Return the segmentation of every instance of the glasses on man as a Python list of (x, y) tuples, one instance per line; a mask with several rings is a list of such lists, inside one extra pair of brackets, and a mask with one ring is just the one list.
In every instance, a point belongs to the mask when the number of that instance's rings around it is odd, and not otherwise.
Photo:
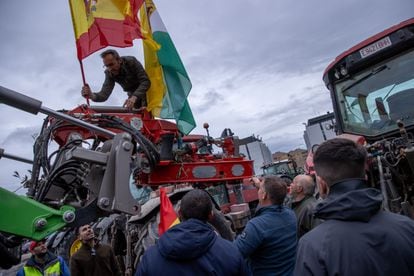
[(115, 63), (114, 62), (107, 64), (103, 65), (103, 68), (109, 68), (115, 66)]

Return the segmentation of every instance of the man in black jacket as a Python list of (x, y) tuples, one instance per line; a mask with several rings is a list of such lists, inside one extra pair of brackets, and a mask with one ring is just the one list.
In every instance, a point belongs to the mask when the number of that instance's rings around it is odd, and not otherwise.
[(106, 67), (105, 74), (105, 80), (102, 86), (101, 91), (93, 93), (88, 85), (83, 86), (81, 93), (83, 97), (89, 98), (93, 101), (98, 102), (105, 102), (111, 94), (113, 90), (115, 83), (118, 83), (128, 95), (128, 99), (125, 101), (124, 106), (129, 109), (142, 107), (146, 106), (146, 93), (150, 86), (150, 81), (141, 63), (133, 56), (119, 56), (117, 51), (110, 49), (100, 53), (105, 67)]
[(364, 148), (350, 140), (338, 138), (327, 141), (320, 145), (314, 156), (314, 163), (320, 194), (325, 200), (317, 204), (315, 211), (315, 217), (326, 220), (302, 237), (299, 242), (297, 258), (294, 275), (413, 275), (414, 269), (414, 221), (401, 215), (383, 211), (381, 207), (383, 198), (380, 191), (367, 186), (365, 174), (365, 166), (367, 154)]
[(78, 238), (82, 243), (81, 248), (70, 258), (70, 276), (108, 276), (113, 275), (118, 276), (122, 275), (120, 269), (113, 251), (109, 245), (97, 243), (94, 232), (90, 225), (86, 224), (78, 228)]

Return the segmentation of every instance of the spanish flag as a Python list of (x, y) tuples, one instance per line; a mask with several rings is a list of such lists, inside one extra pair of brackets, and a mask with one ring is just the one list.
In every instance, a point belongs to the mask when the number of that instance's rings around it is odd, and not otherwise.
[(152, 0), (145, 0), (140, 10), (140, 15), (142, 30), (145, 65), (145, 69), (151, 81), (151, 86), (147, 93), (147, 100), (148, 104), (147, 108), (154, 116), (166, 119), (175, 119), (177, 126), (181, 132), (187, 135), (195, 128), (196, 124), (190, 107), (187, 98), (192, 87), (191, 82), (179, 55), (169, 34)]
[(169, 198), (166, 194), (165, 188), (161, 187), (163, 188), (160, 188), (160, 221), (158, 229), (159, 235), (161, 237), (163, 233), (167, 231), (168, 229), (177, 224), (180, 222), (172, 204)]
[(137, 14), (144, 0), (69, 0), (76, 41), (77, 49), (78, 59), (81, 60), (98, 50), (107, 46), (124, 47), (128, 47), (133, 45), (133, 39), (142, 38), (140, 23)]

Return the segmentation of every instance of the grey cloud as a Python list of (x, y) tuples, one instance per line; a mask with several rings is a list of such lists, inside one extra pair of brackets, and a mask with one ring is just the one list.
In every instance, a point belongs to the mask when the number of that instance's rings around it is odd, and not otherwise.
[(194, 112), (199, 113), (205, 112), (214, 107), (218, 105), (222, 106), (223, 105), (224, 97), (213, 89), (211, 90), (210, 90), (204, 94), (203, 95), (200, 103), (194, 107), (193, 108)]
[[(209, 121), (212, 127), (211, 132), (220, 132), (222, 127), (230, 127), (239, 135), (255, 133), (268, 138), (264, 141), (274, 150), (279, 148), (289, 150), (302, 142), (302, 122), (330, 109), (330, 100), (321, 80), (324, 69), (336, 56), (367, 37), (403, 20), (413, 17), (414, 2), (410, 0), (323, 1), (227, 0), (194, 1), (182, 0), (158, 0), (156, 4), (193, 83), (193, 90), (190, 94), (190, 102), (197, 122)], [(82, 84), (68, 2), (51, 0), (35, 1), (14, 0), (10, 1), (0, 1), (0, 55), (2, 62), (0, 69), (0, 84), (39, 99), (48, 107), (54, 109), (70, 109), (84, 101), (78, 93)], [(259, 112), (248, 107), (240, 107), (240, 102), (234, 100), (242, 88), (251, 87), (265, 78), (269, 78), (268, 87), (261, 88), (272, 92), (273, 84), (281, 77), (299, 82), (301, 76), (317, 71), (319, 85), (303, 83), (302, 87), (296, 88), (298, 94), (283, 102), (277, 93), (269, 94), (267, 101), (280, 103), (277, 107)], [(38, 132), (40, 127), (34, 127), (41, 119), (28, 119), (21, 112), (0, 106), (2, 133), (8, 129), (11, 122), (18, 122), (23, 128), (8, 135), (0, 134), (0, 141), (14, 146), (21, 144), (30, 149), (32, 143), (31, 134)], [(102, 64), (96, 53), (83, 61), (87, 81), (95, 91), (103, 82)], [(107, 104), (119, 104), (123, 102), (125, 95), (118, 87)], [(244, 96), (253, 100), (260, 96), (260, 91), (254, 91)], [(139, 55), (135, 46), (132, 50), (121, 49), (134, 55)], [(222, 116), (223, 110), (230, 116)]]
[(6, 145), (10, 144), (14, 146), (21, 144), (22, 145), (32, 144), (34, 143), (34, 139), (38, 134), (40, 131), (41, 126), (39, 125), (40, 126), (35, 126), (18, 128), (11, 132), (5, 137), (3, 141), (0, 142), (0, 145)]

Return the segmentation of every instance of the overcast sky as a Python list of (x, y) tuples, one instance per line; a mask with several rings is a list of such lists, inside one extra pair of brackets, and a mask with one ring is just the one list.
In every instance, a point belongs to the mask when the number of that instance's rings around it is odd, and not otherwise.
[[(414, 0), (296, 0), (211, 0), (207, 1), (181, 0), (153, 0), (179, 52), (193, 85), (189, 100), (197, 125), (193, 133), (206, 133), (202, 127), (204, 122), (209, 122), (211, 135), (217, 137), (224, 128), (230, 128), (240, 137), (259, 134), (272, 151), (286, 151), (306, 146), (303, 140), (304, 123), (309, 119), (332, 110), (329, 94), (322, 81), (322, 74), (327, 65), (339, 54), (368, 37), (406, 19), (414, 17)], [(20, 0), (2, 0), (0, 4), (0, 85), (34, 97), (42, 101), (44, 106), (53, 109), (71, 109), (85, 102), (79, 93), (82, 84), (68, 2), (53, 0), (24, 1)], [(35, 116), (0, 104), (0, 146), (8, 153), (32, 159), (33, 136), (39, 132), (44, 115)], [(3, 158), (0, 161), (0, 186), (14, 191), (19, 185), (19, 180), (11, 176), (14, 170), (24, 175), (31, 166)], [(98, 52), (84, 60), (86, 79), (94, 91), (100, 89), (104, 76), (101, 59)], [(107, 105), (122, 105), (126, 95), (117, 85)], [(135, 40), (135, 47), (118, 50), (124, 55), (135, 55), (142, 61), (141, 40)]]

